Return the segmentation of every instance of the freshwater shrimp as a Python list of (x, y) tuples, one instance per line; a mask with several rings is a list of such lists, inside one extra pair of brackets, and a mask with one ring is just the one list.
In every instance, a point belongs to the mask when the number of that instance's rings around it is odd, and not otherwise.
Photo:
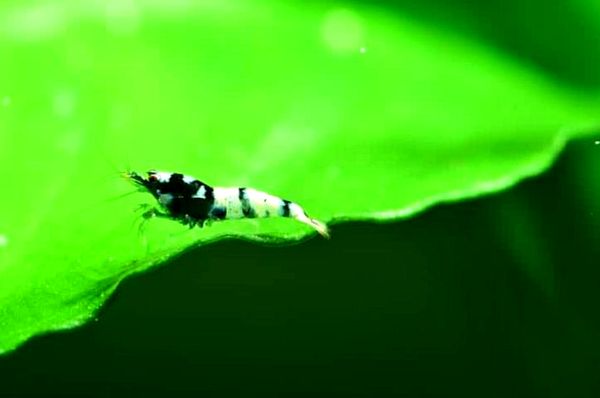
[(146, 173), (146, 177), (135, 172), (127, 172), (122, 175), (137, 185), (140, 190), (150, 193), (158, 201), (158, 207), (149, 209), (143, 213), (143, 218), (162, 217), (177, 221), (192, 228), (196, 226), (202, 227), (214, 221), (249, 218), (288, 217), (310, 226), (322, 236), (329, 238), (328, 226), (324, 223), (309, 217), (302, 207), (296, 203), (251, 188), (235, 187), (212, 187), (193, 177), (177, 173), (151, 170)]

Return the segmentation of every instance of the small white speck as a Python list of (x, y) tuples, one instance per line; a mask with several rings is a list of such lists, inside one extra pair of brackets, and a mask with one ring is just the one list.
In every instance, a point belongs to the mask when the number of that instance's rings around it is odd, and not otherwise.
[(600, 145), (600, 140), (597, 140), (593, 143), (596, 145)]
[(367, 52), (367, 48), (365, 47), (361, 47), (359, 51), (360, 51), (361, 54), (365, 54)]
[(4, 96), (2, 99), (2, 104), (4, 107), (8, 107), (11, 103), (12, 101), (10, 96)]
[(8, 239), (6, 235), (2, 234), (0, 234), (0, 247), (4, 247), (7, 246), (8, 242)]

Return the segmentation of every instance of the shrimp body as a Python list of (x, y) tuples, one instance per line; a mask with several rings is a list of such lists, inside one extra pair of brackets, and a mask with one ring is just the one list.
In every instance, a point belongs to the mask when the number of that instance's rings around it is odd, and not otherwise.
[(198, 225), (202, 227), (208, 222), (233, 219), (279, 217), (289, 217), (310, 226), (324, 237), (329, 237), (328, 228), (325, 224), (308, 216), (301, 206), (293, 202), (251, 188), (225, 187), (212, 187), (192, 177), (177, 173), (153, 171), (148, 171), (146, 177), (134, 172), (125, 173), (125, 177), (132, 181), (142, 190), (152, 194), (159, 204), (159, 209), (151, 209), (144, 214), (146, 218), (157, 216), (171, 218), (191, 227)]

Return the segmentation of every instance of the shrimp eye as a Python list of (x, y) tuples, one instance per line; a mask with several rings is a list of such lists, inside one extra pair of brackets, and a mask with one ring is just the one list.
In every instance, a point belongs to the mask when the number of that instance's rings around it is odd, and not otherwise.
[(148, 179), (148, 181), (153, 182), (157, 181), (157, 176), (154, 174), (149, 174)]

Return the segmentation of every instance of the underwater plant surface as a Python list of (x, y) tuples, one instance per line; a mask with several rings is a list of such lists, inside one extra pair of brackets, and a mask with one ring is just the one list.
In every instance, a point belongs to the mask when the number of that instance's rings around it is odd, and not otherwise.
[[(462, 397), (509, 397), (600, 397), (596, 365), (600, 356), (600, 318), (597, 313), (600, 245), (600, 189), (590, 190), (590, 166), (600, 167), (599, 148), (591, 138), (570, 143), (549, 171), (498, 194), (433, 208), (417, 217), (392, 223), (349, 222), (335, 227), (335, 240), (312, 239), (299, 245), (272, 247), (236, 240), (222, 241), (189, 251), (161, 266), (122, 282), (94, 320), (77, 329), (36, 337), (19, 349), (0, 358), (3, 395), (12, 397), (49, 396), (130, 397), (131, 391), (150, 395), (230, 397), (249, 396), (264, 397), (301, 396)], [(549, 296), (529, 277), (522, 263), (542, 264), (551, 276)], [(511, 217), (511, 208), (528, 209), (528, 218)]]
[(11, 350), (35, 334), (77, 326), (91, 318), (124, 277), (165, 261), (187, 248), (232, 236), (268, 242), (296, 241), (313, 233), (310, 228), (286, 219), (229, 221), (191, 230), (169, 220), (153, 220), (141, 226), (140, 202), (154, 204), (149, 194), (128, 194), (135, 189), (119, 176), (119, 171), (156, 169), (186, 173), (215, 186), (249, 186), (298, 202), (313, 216), (329, 223), (350, 220), (391, 220), (406, 217), (442, 201), (457, 200), (500, 190), (547, 168), (568, 139), (587, 134), (599, 125), (599, 95), (595, 92), (580, 92), (553, 80), (520, 59), (439, 27), (359, 5), (341, 7), (236, 0), (211, 3), (163, 2), (3, 2), (0, 6), (0, 157), (5, 187), (0, 222), (0, 352)]

